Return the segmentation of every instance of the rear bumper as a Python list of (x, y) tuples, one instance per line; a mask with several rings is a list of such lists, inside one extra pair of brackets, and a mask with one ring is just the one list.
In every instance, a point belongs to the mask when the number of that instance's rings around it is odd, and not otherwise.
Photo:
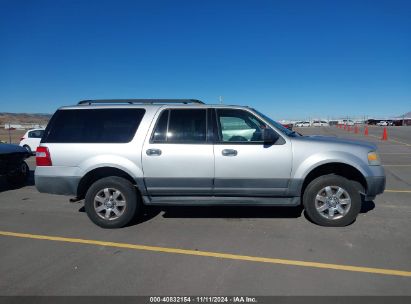
[(369, 201), (375, 199), (375, 196), (384, 192), (386, 183), (386, 177), (384, 176), (374, 176), (370, 177), (366, 177), (367, 187), (367, 189), (365, 199)]
[(43, 176), (35, 175), (35, 185), (38, 191), (44, 193), (56, 194), (63, 195), (77, 195), (77, 189), (80, 179), (79, 177), (67, 176), (62, 177), (60, 176)]

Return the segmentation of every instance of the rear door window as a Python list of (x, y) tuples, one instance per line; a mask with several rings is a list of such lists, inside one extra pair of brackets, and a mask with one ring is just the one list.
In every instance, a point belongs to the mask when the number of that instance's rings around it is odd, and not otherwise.
[(163, 111), (157, 123), (152, 137), (152, 141), (158, 143), (201, 143), (206, 142), (207, 126), (207, 109), (169, 109)]
[(132, 140), (145, 113), (145, 109), (103, 109), (59, 110), (55, 113), (47, 128), (42, 142), (47, 143), (126, 143)]

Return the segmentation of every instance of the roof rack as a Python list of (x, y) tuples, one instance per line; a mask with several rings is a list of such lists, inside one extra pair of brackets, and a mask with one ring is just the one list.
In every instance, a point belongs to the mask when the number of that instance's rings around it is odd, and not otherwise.
[(98, 100), (83, 100), (79, 102), (78, 101), (78, 105), (82, 105), (101, 104), (114, 104), (118, 103), (139, 104), (173, 104), (178, 103), (187, 104), (191, 103), (196, 104), (205, 104), (202, 101), (194, 99), (102, 99)]

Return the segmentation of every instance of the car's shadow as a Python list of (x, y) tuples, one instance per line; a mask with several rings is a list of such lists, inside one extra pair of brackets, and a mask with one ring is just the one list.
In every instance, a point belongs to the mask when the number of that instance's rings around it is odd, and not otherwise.
[(22, 184), (16, 185), (10, 184), (7, 180), (5, 176), (0, 176), (0, 192), (8, 191), (10, 190), (14, 190), (22, 188), (26, 186), (32, 186), (35, 184), (34, 181), (34, 170), (30, 170), (29, 175), (26, 182)]
[[(362, 200), (361, 208), (360, 210), (360, 214), (365, 213), (367, 213), (375, 208), (375, 203), (372, 201), (366, 201)], [(308, 216), (306, 212), (304, 210), (304, 215), (307, 220), (314, 224), (315, 224)], [(355, 219), (354, 222), (356, 221)]]
[(366, 213), (374, 209), (375, 207), (375, 203), (372, 201), (363, 201), (362, 204), (361, 208), (360, 213)]
[(301, 216), (303, 208), (301, 206), (293, 207), (284, 207), (262, 206), (209, 206), (211, 207), (201, 206), (197, 207), (195, 206), (183, 207), (162, 207), (160, 211), (164, 211), (163, 216), (165, 218), (228, 218), (232, 219), (253, 218), (297, 218)]
[[(163, 211), (164, 212), (162, 216), (165, 218), (228, 218), (232, 219), (251, 218), (298, 218), (302, 216), (303, 212), (303, 206), (289, 207), (265, 206), (217, 206), (205, 207), (201, 206), (197, 207), (196, 206), (184, 207), (171, 206), (169, 207), (162, 207), (150, 208), (156, 210), (158, 214)], [(374, 202), (367, 202), (363, 201), (360, 213), (367, 213), (375, 208)]]
[[(135, 219), (130, 225), (141, 223), (148, 221), (162, 213), (162, 217), (167, 218), (226, 218), (231, 219), (254, 218), (297, 218), (301, 216), (303, 208), (299, 206), (295, 207), (271, 207), (235, 206), (144, 206), (142, 214), (135, 218)], [(84, 205), (77, 210), (80, 212), (85, 212)]]
[[(144, 205), (142, 214), (139, 215), (133, 219), (130, 223), (126, 225), (126, 227), (136, 225), (141, 223), (146, 222), (152, 219), (160, 214), (162, 210), (156, 207), (145, 206)], [(85, 213), (85, 209), (84, 205), (79, 208), (78, 212)]]
[[(239, 219), (278, 218), (300, 218), (303, 214), (303, 206), (289, 207), (261, 206), (144, 206), (142, 214), (135, 218), (128, 226), (130, 226), (145, 222), (150, 220), (162, 213), (162, 218), (210, 218)], [(360, 213), (367, 213), (375, 208), (374, 202), (363, 202)], [(81, 212), (85, 212), (84, 205), (77, 211)]]

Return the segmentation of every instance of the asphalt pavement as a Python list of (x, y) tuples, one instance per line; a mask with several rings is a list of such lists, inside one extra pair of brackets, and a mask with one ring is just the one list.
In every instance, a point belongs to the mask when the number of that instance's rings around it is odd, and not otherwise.
[[(32, 180), (27, 186), (17, 189), (10, 189), (0, 180), (0, 295), (217, 295), (411, 295), (411, 127), (389, 127), (387, 141), (381, 141), (382, 128), (376, 127), (370, 128), (368, 136), (345, 131), (335, 127), (319, 128), (301, 128), (296, 130), (307, 135), (317, 134), (364, 140), (377, 144), (387, 175), (387, 191), (373, 202), (364, 204), (361, 213), (352, 225), (341, 228), (329, 228), (317, 226), (307, 220), (300, 208), (260, 207), (184, 207), (148, 208), (144, 217), (135, 224), (122, 229), (106, 230), (95, 226), (86, 216), (82, 203), (69, 203), (69, 197), (37, 193)], [(28, 162), (32, 170), (36, 167), (31, 157)]]

